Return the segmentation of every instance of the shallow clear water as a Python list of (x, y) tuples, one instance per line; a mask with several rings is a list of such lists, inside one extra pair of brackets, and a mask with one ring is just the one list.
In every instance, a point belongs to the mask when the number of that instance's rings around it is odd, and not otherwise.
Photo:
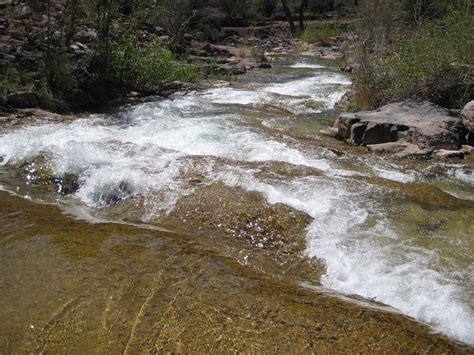
[[(157, 224), (171, 212), (182, 197), (191, 195), (197, 187), (189, 179), (210, 186), (219, 183), (260, 193), (271, 204), (281, 203), (305, 213), (312, 218), (306, 230), (306, 255), (323, 261), (327, 270), (321, 281), (324, 286), (348, 294), (355, 294), (382, 302), (435, 328), (454, 338), (474, 345), (474, 177), (472, 165), (422, 162), (409, 163), (360, 154), (336, 142), (320, 137), (318, 131), (333, 120), (336, 114), (334, 105), (350, 86), (350, 80), (329, 62), (306, 58), (275, 62), (274, 69), (251, 72), (228, 87), (219, 87), (126, 108), (117, 113), (96, 115), (62, 123), (33, 122), (28, 126), (6, 128), (0, 135), (0, 185), (27, 198), (58, 202), (68, 210), (83, 216), (130, 221)], [(39, 172), (57, 177), (72, 176), (78, 179), (79, 189), (74, 194), (63, 196), (37, 183)], [(108, 211), (118, 204), (125, 206), (120, 218)], [(143, 203), (125, 204), (142, 197)]]

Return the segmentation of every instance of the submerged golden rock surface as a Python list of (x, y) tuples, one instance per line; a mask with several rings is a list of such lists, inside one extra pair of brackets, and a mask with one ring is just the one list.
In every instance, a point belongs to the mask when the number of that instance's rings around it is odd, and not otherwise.
[[(37, 204), (0, 191), (0, 348), (3, 353), (38, 352), (88, 353), (127, 353), (237, 351), (262, 352), (366, 352), (472, 353), (471, 349), (458, 344), (411, 319), (380, 306), (331, 294), (320, 288), (310, 289), (299, 285), (293, 274), (274, 277), (240, 262), (238, 258), (220, 252), (213, 239), (120, 224), (93, 224), (71, 218), (54, 205)], [(248, 244), (244, 238), (232, 241), (237, 248)], [(251, 258), (265, 258), (269, 256), (256, 253)]]

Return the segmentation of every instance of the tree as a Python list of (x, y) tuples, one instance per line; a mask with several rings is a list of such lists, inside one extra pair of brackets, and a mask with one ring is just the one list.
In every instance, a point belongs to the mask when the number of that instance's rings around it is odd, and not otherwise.
[(286, 0), (281, 0), (282, 6), (284, 12), (290, 27), (290, 30), (293, 36), (296, 35), (296, 29), (292, 16), (291, 12), (289, 8)]
[(308, 5), (309, 0), (301, 0), (301, 2), (299, 10), (299, 28), (300, 32), (303, 32), (305, 28), (304, 23), (304, 13)]

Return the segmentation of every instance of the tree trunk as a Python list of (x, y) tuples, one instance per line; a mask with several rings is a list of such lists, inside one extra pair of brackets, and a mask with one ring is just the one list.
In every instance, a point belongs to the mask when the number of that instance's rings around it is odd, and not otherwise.
[(306, 9), (308, 5), (308, 1), (310, 0), (301, 0), (301, 2), (299, 12), (299, 30), (301, 33), (303, 32), (305, 28), (304, 23), (304, 12)]
[(28, 0), (27, 3), (28, 6), (32, 8), (32, 9), (36, 11), (40, 11), (41, 9), (41, 4), (40, 0)]
[(290, 27), (290, 30), (293, 36), (296, 34), (296, 28), (292, 18), (292, 15), (290, 9), (288, 8), (287, 1), (285, 0), (281, 0), (282, 5), (285, 16), (286, 17)]

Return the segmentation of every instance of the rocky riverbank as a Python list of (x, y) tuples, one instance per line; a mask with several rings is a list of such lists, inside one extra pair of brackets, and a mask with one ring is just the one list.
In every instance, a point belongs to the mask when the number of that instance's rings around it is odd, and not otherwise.
[[(70, 10), (61, 4), (54, 5), (48, 10), (36, 11), (24, 4), (14, 5), (1, 4), (0, 9), (0, 60), (4, 77), (0, 105), (1, 112), (14, 113), (16, 109), (40, 108), (59, 113), (94, 111), (110, 103), (126, 102), (137, 98), (156, 95), (165, 96), (177, 90), (188, 89), (190, 84), (179, 82), (163, 84), (152, 90), (139, 91), (104, 81), (97, 80), (97, 76), (92, 58), (97, 47), (98, 31), (90, 22), (78, 20), (74, 28), (66, 28), (69, 33), (63, 33), (65, 27), (63, 23)], [(308, 43), (292, 38), (287, 22), (274, 22), (257, 27), (224, 27), (219, 29), (219, 37), (211, 41), (200, 31), (189, 31), (183, 35), (179, 51), (189, 62), (199, 67), (204, 80), (228, 79), (235, 75), (239, 75), (255, 68), (272, 68), (271, 60), (276, 56), (283, 56), (298, 53), (332, 59), (342, 58), (340, 46), (346, 37), (341, 35), (331, 39), (332, 45), (316, 43)], [(146, 46), (157, 41), (164, 47), (171, 45), (172, 38), (163, 28), (144, 23), (137, 32), (141, 46)], [(58, 87), (59, 95), (51, 93), (45, 80), (48, 75), (47, 54), (53, 48), (61, 51), (62, 58), (54, 70)], [(194, 89), (200, 86), (195, 84), (190, 87)]]
[(463, 158), (474, 152), (473, 144), (474, 132), (473, 128), (474, 116), (474, 102), (470, 102), (460, 113), (453, 112), (428, 102), (417, 102), (411, 101), (390, 104), (373, 111), (341, 114), (332, 126), (320, 132), (342, 140), (351, 145), (362, 145), (367, 146), (368, 150), (373, 152), (392, 155), (397, 158), (420, 157), (432, 156), (439, 158)]

